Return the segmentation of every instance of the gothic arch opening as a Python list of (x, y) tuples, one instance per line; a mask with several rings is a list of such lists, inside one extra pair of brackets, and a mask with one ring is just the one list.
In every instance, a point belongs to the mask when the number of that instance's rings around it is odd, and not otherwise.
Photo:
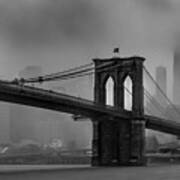
[(105, 104), (107, 105), (114, 106), (114, 81), (112, 77), (109, 77), (106, 82), (105, 85)]
[(124, 109), (131, 111), (132, 109), (132, 103), (133, 105), (132, 98), (132, 83), (133, 85), (131, 77), (129, 75), (125, 78), (124, 83)]

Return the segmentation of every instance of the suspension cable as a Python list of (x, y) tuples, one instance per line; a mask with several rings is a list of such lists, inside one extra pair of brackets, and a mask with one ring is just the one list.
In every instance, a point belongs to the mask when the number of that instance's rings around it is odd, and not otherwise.
[[(111, 70), (116, 68), (119, 67), (124, 67), (120, 64), (109, 67), (103, 68), (102, 70), (102, 67), (112, 64), (112, 62), (110, 62), (110, 63), (97, 66), (96, 68), (92, 68), (88, 70), (87, 69), (82, 71), (85, 71), (83, 72), (87, 71), (91, 71), (90, 74), (94, 74), (95, 72), (95, 71), (98, 72), (102, 72), (107, 70)], [(66, 77), (70, 77), (68, 76), (73, 77), (71, 75), (75, 74), (84, 73), (81, 71), (79, 72), (75, 72), (72, 74), (65, 75)], [(63, 76), (59, 76), (54, 78), (53, 76), (53, 79), (49, 79), (52, 80), (54, 80), (56, 78), (57, 79), (61, 79), (62, 77)], [(125, 66), (128, 67), (130, 66)], [(96, 70), (94, 71), (92, 70)]]
[[(162, 107), (159, 102), (158, 103), (152, 95), (151, 97), (151, 95), (144, 87), (144, 94), (150, 101), (154, 106), (151, 107), (156, 108), (157, 108), (161, 115), (164, 116), (165, 116), (164, 111), (163, 113), (164, 108), (163, 110)], [(170, 115), (170, 116), (173, 120), (175, 118)], [(155, 108), (154, 110), (156, 110)]]
[[(150, 99), (152, 98), (149, 92), (144, 88), (144, 89), (146, 93), (145, 94), (148, 99), (155, 105), (153, 107), (154, 109), (156, 105), (156, 107), (160, 112), (163, 117), (164, 115), (164, 114), (158, 105), (158, 108), (157, 105), (153, 100), (154, 99)], [(126, 87), (124, 85), (124, 89), (132, 96), (132, 92), (130, 92), (130, 90)], [(148, 95), (149, 93), (149, 97)], [(158, 103), (158, 102), (157, 101), (157, 103)], [(171, 116), (171, 118), (172, 118), (172, 117)], [(173, 117), (173, 119), (174, 119), (174, 118)]]
[[(88, 73), (84, 73), (75, 75), (62, 77), (60, 78), (61, 77), (55, 78), (53, 78), (53, 81), (59, 80), (57, 81), (62, 80), (67, 80), (76, 78), (83, 77), (87, 76), (92, 75), (95, 73), (93, 72), (86, 72)], [(46, 81), (52, 81), (51, 77), (50, 79), (46, 79)]]
[(156, 104), (157, 105), (156, 108), (157, 106), (161, 109), (158, 110), (162, 111), (160, 112), (164, 114), (161, 115), (165, 116), (168, 116), (173, 119), (176, 120), (176, 117), (171, 113), (166, 114), (168, 113), (166, 113), (165, 115), (163, 111), (166, 111), (166, 109), (162, 107), (160, 103), (149, 93), (150, 92), (145, 89), (144, 90), (147, 92), (145, 92), (147, 96), (145, 97), (149, 96), (152, 100), (151, 102), (155, 105)]
[[(95, 68), (93, 67), (91, 68), (81, 69), (78, 71), (71, 72), (68, 70), (61, 72), (48, 75), (42, 76), (37, 77), (28, 79), (22, 79), (14, 81), (11, 82), (16, 83), (20, 81), (21, 81), (22, 84), (27, 83), (37, 83), (46, 81), (50, 81), (58, 79), (70, 79), (70, 77), (74, 77), (72, 78), (78, 77), (82, 77), (83, 75), (78, 76), (80, 75), (75, 76), (76, 74), (80, 74), (85, 73), (85, 75), (87, 75), (89, 74), (84, 72), (89, 72), (95, 70), (97, 71), (95, 72), (100, 72), (105, 71), (111, 69), (118, 68), (116, 67), (120, 67), (123, 65), (119, 64), (117, 66), (117, 64), (113, 66), (104, 68), (102, 70), (102, 67), (107, 66), (112, 64), (112, 62), (107, 62), (107, 63), (100, 65)], [(70, 72), (67, 74), (65, 74), (65, 72)], [(92, 75), (94, 73), (93, 71)], [(75, 69), (74, 67), (73, 69)]]
[(91, 69), (87, 67), (94, 65), (92, 64), (94, 63), (90, 63), (88, 64), (82, 65), (77, 67), (71, 68), (67, 70), (56, 73), (48, 74), (43, 76), (33, 77), (35, 78), (24, 79), (24, 82), (27, 83), (38, 82), (41, 77), (42, 79), (43, 81), (44, 79), (52, 77), (52, 78), (54, 77), (63, 76), (73, 73), (75, 71), (80, 71), (85, 68)]
[[(145, 94), (148, 99), (149, 97), (149, 101), (150, 99), (153, 103), (154, 102), (155, 105), (162, 109), (162, 107), (160, 103), (149, 93), (149, 91), (144, 88), (144, 94)], [(163, 110), (165, 110), (164, 108)]]
[[(57, 77), (53, 77), (53, 79), (46, 79), (46, 81), (49, 80), (61, 79), (59, 80), (67, 79), (65, 80), (69, 79), (79, 77), (90, 75), (95, 74), (95, 70), (97, 72), (102, 72), (108, 70), (114, 69), (118, 67), (122, 67), (122, 65), (120, 64), (109, 67), (108, 67), (101, 69), (103, 66), (107, 66), (109, 64), (103, 65), (105, 64), (101, 65), (100, 65), (95, 68), (92, 68), (92, 70), (84, 70), (80, 72), (75, 72), (71, 74), (61, 76), (61, 77), (59, 76)], [(87, 73), (83, 73), (85, 72), (87, 71)], [(112, 64), (111, 62), (110, 64)]]
[(144, 65), (143, 68), (147, 74), (156, 86), (164, 97), (166, 98), (169, 103), (179, 115), (180, 117), (180, 112), (179, 111), (176, 107), (175, 105), (174, 107), (174, 105), (164, 92), (160, 87), (159, 85), (152, 76), (146, 68)]
[[(64, 79), (69, 76), (74, 78), (74, 75), (79, 74), (90, 71), (94, 70), (94, 67), (90, 67), (92, 68), (88, 67), (94, 64), (92, 63), (84, 65), (78, 67), (72, 68), (71, 69), (56, 73), (36, 77), (27, 79), (20, 79), (19, 82), (20, 80), (23, 84), (26, 83), (37, 83), (39, 82), (50, 81), (58, 79)], [(98, 68), (103, 68), (101, 67), (106, 66), (112, 64), (112, 62), (108, 62), (102, 65), (99, 65)], [(15, 82), (19, 81), (18, 80), (17, 78)]]

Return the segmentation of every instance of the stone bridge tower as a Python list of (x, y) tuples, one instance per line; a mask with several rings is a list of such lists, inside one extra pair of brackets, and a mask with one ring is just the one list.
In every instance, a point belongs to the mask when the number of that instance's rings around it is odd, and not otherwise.
[(98, 117), (93, 120), (93, 152), (92, 165), (97, 166), (132, 165), (141, 165), (145, 164), (144, 150), (145, 142), (145, 122), (143, 118), (144, 112), (143, 87), (143, 63), (145, 59), (141, 57), (134, 57), (124, 58), (114, 57), (109, 59), (94, 59), (95, 69), (95, 87), (94, 85), (95, 102), (102, 105), (106, 105), (106, 84), (109, 78), (113, 79), (114, 85), (113, 93), (114, 99), (114, 107), (124, 109), (125, 99), (124, 97), (125, 93), (124, 83), (127, 78), (131, 79), (132, 85), (132, 119), (128, 120), (117, 119), (113, 119), (110, 117)]

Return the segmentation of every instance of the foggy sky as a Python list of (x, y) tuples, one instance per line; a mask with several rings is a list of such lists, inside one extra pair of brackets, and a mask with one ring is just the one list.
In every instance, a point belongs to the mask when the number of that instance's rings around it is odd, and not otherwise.
[[(100, 57), (108, 57), (112, 56), (112, 49), (117, 46), (120, 46), (120, 52), (122, 56), (140, 55), (147, 58), (146, 65), (154, 74), (155, 67), (162, 64), (168, 68), (168, 77), (169, 85), (172, 85), (172, 72), (173, 50), (174, 46), (177, 42), (180, 30), (179, 14), (180, 4), (179, 0), (88, 0), (0, 0), (0, 77), (11, 79), (15, 77), (21, 69), (28, 65), (41, 65), (46, 73), (58, 71), (81, 64), (85, 64), (90, 62), (91, 58)], [(168, 89), (169, 95), (172, 90)]]

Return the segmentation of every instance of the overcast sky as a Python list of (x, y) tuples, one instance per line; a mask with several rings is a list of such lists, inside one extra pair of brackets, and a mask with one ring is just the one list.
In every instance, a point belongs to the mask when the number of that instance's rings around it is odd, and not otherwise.
[(49, 73), (62, 70), (71, 67), (91, 62), (91, 58), (100, 57), (111, 57), (113, 48), (119, 46), (122, 56), (127, 56), (138, 55), (143, 56), (147, 59), (146, 66), (154, 73), (155, 66), (162, 65), (168, 67), (168, 77), (170, 85), (172, 85), (172, 72), (173, 50), (178, 38), (180, 30), (180, 1), (178, 0), (0, 0), (0, 76), (7, 78), (11, 78), (15, 77), (17, 73), (27, 65), (41, 65), (45, 73)]

